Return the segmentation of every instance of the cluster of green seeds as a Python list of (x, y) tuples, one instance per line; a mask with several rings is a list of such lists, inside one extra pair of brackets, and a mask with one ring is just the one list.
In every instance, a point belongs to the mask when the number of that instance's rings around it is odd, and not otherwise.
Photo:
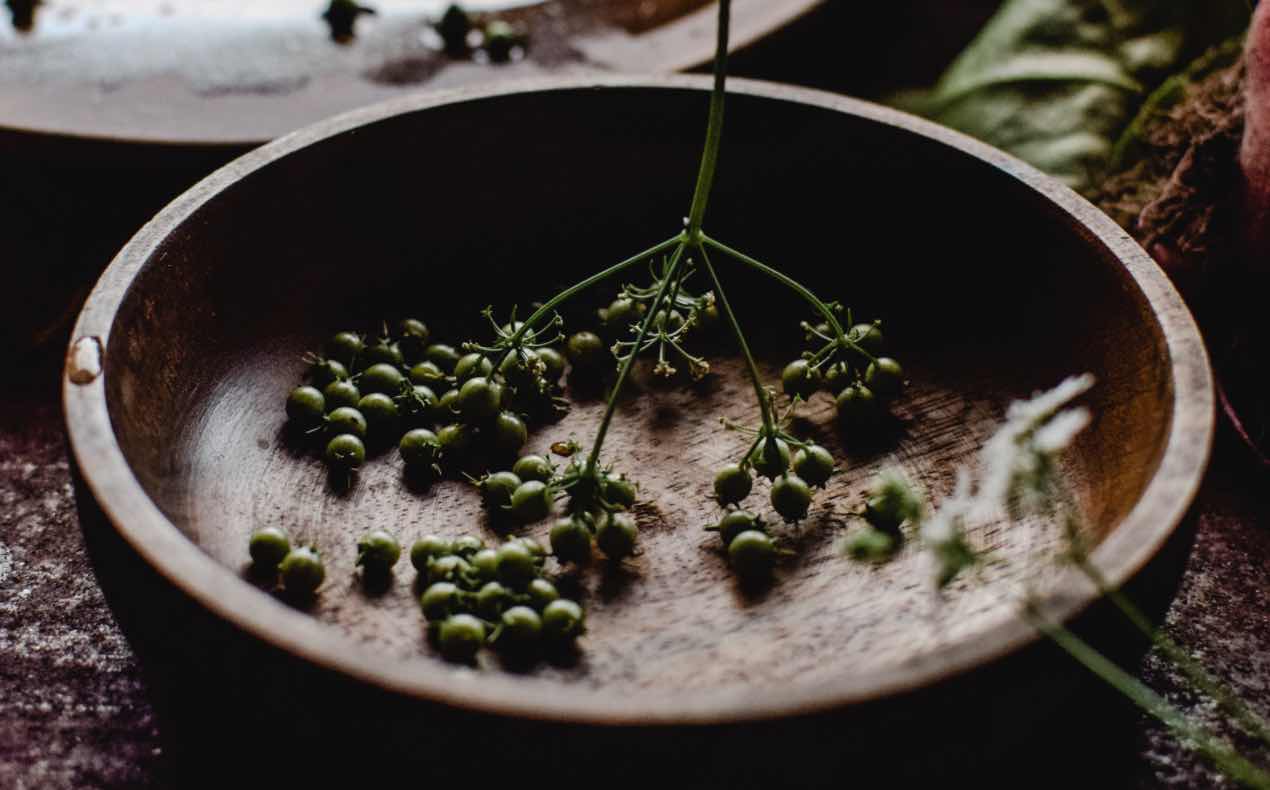
[(296, 597), (312, 596), (325, 579), (325, 568), (318, 551), (310, 546), (293, 546), (285, 531), (277, 527), (265, 527), (255, 532), (249, 540), (249, 553), (254, 567), (260, 575), (272, 575), (275, 582), (279, 582), (287, 593)]
[[(425, 323), (407, 318), (392, 335), (386, 330), (371, 342), (355, 332), (339, 332), (328, 341), (323, 355), (308, 354), (308, 383), (293, 389), (285, 405), (289, 421), (305, 432), (324, 435), (324, 457), (333, 474), (346, 481), (366, 462), (367, 442), (396, 443), (408, 470), (439, 475), (446, 471), (467, 468), (478, 459), (514, 458), (528, 439), (528, 423), (556, 419), (565, 407), (557, 386), (567, 367), (563, 354), (545, 344), (536, 347), (528, 344), (503, 357), (497, 369), (489, 356), (479, 351), (463, 354), (448, 344), (432, 342)], [(509, 336), (517, 327), (508, 325), (497, 330)]]
[(802, 324), (808, 344), (814, 346), (785, 367), (782, 373), (783, 391), (792, 398), (808, 400), (818, 391), (827, 391), (834, 400), (840, 425), (848, 436), (866, 434), (877, 426), (889, 405), (900, 395), (905, 385), (904, 373), (900, 363), (885, 354), (885, 341), (879, 322), (855, 324), (846, 332), (845, 339), (836, 338), (831, 327), (826, 322), (813, 326), (806, 322)]
[(561, 597), (555, 585), (543, 573), (547, 553), (539, 543), (529, 538), (511, 538), (495, 548), (487, 547), (482, 539), (471, 535), (452, 540), (427, 535), (411, 547), (410, 560), (427, 585), (419, 600), (430, 633), (443, 657), (454, 662), (471, 662), (481, 648), (487, 644), (506, 654), (530, 655), (545, 647), (567, 645), (584, 632), (585, 612), (577, 602)]

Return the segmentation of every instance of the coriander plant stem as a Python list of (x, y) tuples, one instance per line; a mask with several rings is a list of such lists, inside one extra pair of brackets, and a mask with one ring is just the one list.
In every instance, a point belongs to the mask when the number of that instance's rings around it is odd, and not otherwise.
[(1162, 722), (1188, 743), (1210, 758), (1224, 774), (1247, 786), (1257, 788), (1270, 788), (1270, 774), (1244, 758), (1209, 732), (1197, 726), (1164, 699), (1063, 626), (1047, 621), (1030, 601), (1025, 607), (1025, 615), (1032, 624), (1076, 660), (1147, 712)]
[(511, 348), (544, 317), (550, 313), (558, 306), (573, 296), (646, 259), (657, 255), (673, 246), (683, 244), (685, 236), (682, 232), (675, 236), (587, 278), (564, 290), (554, 296), (535, 311), (511, 337), (509, 347), (500, 359), (493, 360), (495, 370)]
[(1185, 650), (1164, 633), (1162, 629), (1156, 628), (1147, 617), (1122, 591), (1109, 585), (1099, 570), (1086, 557), (1079, 557), (1076, 562), (1078, 567), (1137, 629), (1150, 639), (1152, 644), (1180, 669), (1195, 686), (1229, 712), (1247, 732), (1270, 744), (1270, 731), (1265, 722), (1233, 693), (1222, 685)]
[(714, 83), (711, 95), (706, 141), (688, 218), (687, 231), (689, 240), (695, 242), (699, 238), (717, 166), (724, 119), (725, 99), (731, 0), (720, 0), (714, 70)]
[(871, 361), (876, 361), (876, 357), (860, 346), (847, 338), (841, 325), (831, 309), (810, 290), (792, 278), (769, 266), (702, 233), (702, 243), (715, 248), (732, 258), (753, 268), (775, 279), (798, 294), (825, 318), (841, 345), (859, 353)]
[(675, 249), (667, 275), (662, 281), (651, 305), (641, 322), (634, 347), (621, 366), (618, 377), (609, 396), (605, 412), (595, 438), (587, 463), (586, 472), (591, 475), (596, 471), (601, 450), (616, 409), (618, 399), (650, 328), (667, 295), (672, 283), (678, 274), (685, 250), (685, 244), (681, 242)]
[(760, 374), (746, 338), (732, 309), (724, 291), (722, 285), (703, 245), (698, 244), (698, 249), (702, 257), (702, 263), (709, 276), (720, 307), (729, 323), (747, 364), (760, 409), (763, 426), (769, 436), (775, 436), (775, 427), (767, 394), (762, 385)]

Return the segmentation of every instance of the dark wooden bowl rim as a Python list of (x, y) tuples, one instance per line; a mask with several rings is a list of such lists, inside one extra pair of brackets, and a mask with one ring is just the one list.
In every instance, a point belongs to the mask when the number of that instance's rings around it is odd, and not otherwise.
[[(753, 721), (833, 709), (928, 685), (1015, 651), (1039, 638), (1021, 618), (1010, 618), (974, 640), (964, 640), (936, 655), (879, 671), (845, 674), (815, 688), (758, 688), (739, 693), (649, 693), (624, 700), (620, 706), (595, 692), (566, 693), (491, 671), (476, 682), (455, 682), (454, 670), (437, 661), (434, 669), (391, 660), (351, 643), (344, 635), (260, 591), (198, 548), (160, 512), (133, 475), (116, 440), (109, 417), (103, 374), (84, 384), (74, 384), (76, 343), (73, 339), (62, 386), (71, 449), (90, 493), (129, 544), (171, 583), (222, 618), (309, 661), (396, 692), (457, 707), (542, 720), (610, 725), (682, 725)], [(1123, 230), (1077, 194), (1019, 160), (961, 134), (887, 108), (823, 92), (738, 79), (730, 84), (733, 93), (827, 108), (925, 137), (986, 163), (1045, 196), (1085, 234), (1111, 251), (1141, 290), (1159, 322), (1171, 364), (1174, 405), (1166, 446), (1151, 481), (1130, 513), (1098, 547), (1093, 557), (1113, 584), (1123, 584), (1155, 555), (1185, 514), (1196, 493), (1209, 458), (1215, 423), (1214, 392), (1207, 353), (1192, 317), (1165, 274)], [(709, 89), (708, 77), (670, 76), (539, 80), (397, 99), (314, 124), (247, 154), (215, 172), (173, 202), (136, 234), (107, 268), (86, 303), (71, 338), (107, 339), (126, 291), (159, 244), (207, 201), (249, 174), (297, 150), (363, 125), (426, 108), (535, 91), (623, 88)], [(1096, 599), (1097, 592), (1074, 571), (1067, 573), (1042, 606), (1050, 618), (1068, 620)]]

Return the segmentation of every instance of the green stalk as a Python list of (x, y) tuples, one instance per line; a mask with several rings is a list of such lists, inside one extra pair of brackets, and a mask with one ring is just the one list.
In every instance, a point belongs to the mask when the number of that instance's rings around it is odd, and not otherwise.
[(750, 376), (760, 408), (763, 425), (769, 436), (775, 436), (775, 428), (769, 400), (761, 382), (761, 377), (745, 336), (731, 307), (715, 270), (703, 245), (697, 244), (702, 257), (702, 262), (711, 280), (713, 288), (719, 304), (732, 329), (749, 369)]
[(641, 322), (633, 350), (623, 363), (607, 403), (606, 410), (600, 425), (589, 456), (586, 470), (588, 474), (594, 473), (597, 468), (600, 452), (616, 409), (618, 399), (653, 321), (669, 291), (672, 282), (678, 273), (683, 257), (685, 246), (681, 242), (674, 252), (668, 274), (663, 280), (649, 309)]
[(716, 54), (714, 66), (714, 83), (711, 95), (706, 141), (688, 218), (687, 231), (689, 242), (698, 242), (717, 166), (724, 118), (731, 0), (720, 0), (717, 31)]
[[(558, 306), (573, 296), (646, 259), (657, 255), (676, 244), (683, 245), (684, 234), (680, 233), (671, 238), (585, 279), (557, 294), (535, 311), (511, 337), (509, 343), (513, 346), (544, 317), (551, 313)], [(496, 369), (506, 355), (505, 352), (502, 357), (493, 361)], [(508, 354), (512, 348), (507, 348)]]
[(1232, 692), (1223, 686), (1186, 651), (1152, 623), (1148, 617), (1121, 591), (1110, 586), (1100, 572), (1087, 558), (1077, 557), (1077, 565), (1117, 609), (1171, 661), (1175, 664), (1198, 689), (1210, 697), (1231, 714), (1247, 732), (1270, 744), (1270, 728)]
[(1166, 725), (1179, 736), (1184, 744), (1192, 746), (1205, 755), (1227, 776), (1249, 787), (1258, 788), (1270, 788), (1270, 774), (1244, 758), (1210, 733), (1193, 723), (1163, 698), (1112, 662), (1065, 627), (1046, 620), (1030, 601), (1025, 607), (1025, 615), (1031, 623), (1072, 657), (1148, 713)]
[(798, 294), (823, 316), (834, 332), (840, 344), (861, 354), (874, 363), (877, 359), (869, 352), (847, 338), (841, 325), (831, 309), (810, 290), (792, 278), (769, 266), (702, 233), (701, 243), (711, 246), (736, 260), (749, 266), (775, 279)]

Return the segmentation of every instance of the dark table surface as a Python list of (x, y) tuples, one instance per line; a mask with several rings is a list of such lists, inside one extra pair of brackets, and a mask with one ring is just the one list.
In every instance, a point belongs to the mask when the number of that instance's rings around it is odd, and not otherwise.
[[(198, 152), (175, 170), (142, 172), (134, 180), (154, 185), (130, 204), (97, 188), (82, 194), (104, 209), (77, 243), (63, 241), (66, 216), (85, 211), (56, 178), (28, 155), (30, 141), (0, 139), (0, 161), (28, 163), (23, 175), (36, 191), (25, 192), (18, 177), (0, 186), (0, 202), (26, 213), (1, 212), (13, 226), (4, 233), (23, 252), (74, 259), (62, 269), (26, 271), (15, 282), (38, 291), (39, 299), (24, 299), (48, 321), (23, 318), (21, 287), (5, 295), (14, 305), (0, 332), (17, 350), (6, 364), (0, 394), (0, 788), (184, 787), (200, 767), (181, 760), (166, 743), (152, 688), (97, 583), (78, 520), (64, 440), (58, 388), (65, 329), (46, 308), (61, 299), (63, 314), (72, 313), (93, 273), (145, 217), (180, 187), (232, 152)], [(1270, 718), (1270, 482), (1250, 470), (1239, 448), (1223, 435), (1192, 516), (1146, 584), (1157, 598), (1165, 630), (1262, 714)], [(988, 786), (1068, 785), (1078, 780), (1106, 787), (1213, 787), (1221, 781), (1204, 761), (1178, 743), (1166, 729), (1092, 682), (1038, 733), (1024, 737), (1030, 746), (984, 770), (976, 783)], [(1263, 764), (1270, 763), (1270, 750), (1246, 742), (1223, 723), (1211, 702), (1192, 693), (1156, 652), (1146, 652), (1132, 667), (1142, 679), (1192, 716), (1234, 739)], [(828, 73), (814, 62), (817, 50), (793, 40), (780, 45), (777, 58), (740, 60), (742, 70), (756, 75), (815, 82), (806, 75)], [(936, 60), (956, 50), (972, 26), (948, 31), (930, 56)], [(1099, 746), (1076, 755), (1064, 742), (1064, 733), (1083, 732), (1087, 750), (1091, 729)], [(824, 35), (803, 29), (798, 35)]]

